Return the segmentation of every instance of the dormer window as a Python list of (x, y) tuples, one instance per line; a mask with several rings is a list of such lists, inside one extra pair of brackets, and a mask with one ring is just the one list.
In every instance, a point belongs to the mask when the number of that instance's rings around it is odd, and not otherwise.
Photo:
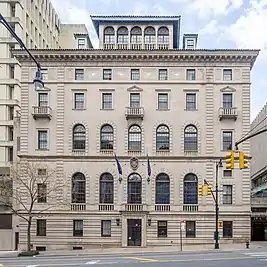
[(195, 48), (195, 44), (194, 40), (190, 39), (186, 40), (186, 49), (194, 49)]
[(78, 47), (76, 48), (81, 49), (85, 49), (86, 47), (86, 40), (83, 38), (79, 38), (78, 37), (77, 42)]

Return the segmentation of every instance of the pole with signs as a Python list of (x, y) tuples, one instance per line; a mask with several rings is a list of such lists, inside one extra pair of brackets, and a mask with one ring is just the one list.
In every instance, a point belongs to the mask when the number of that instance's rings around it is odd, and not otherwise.
[(182, 219), (180, 222), (180, 251), (182, 251), (183, 243), (182, 234), (185, 229), (185, 223)]

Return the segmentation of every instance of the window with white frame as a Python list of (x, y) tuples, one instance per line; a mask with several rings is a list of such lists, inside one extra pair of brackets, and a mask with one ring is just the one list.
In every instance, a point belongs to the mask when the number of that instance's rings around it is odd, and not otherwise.
[(112, 93), (102, 93), (102, 109), (106, 110), (111, 109), (113, 108), (112, 97)]
[(74, 109), (79, 110), (83, 110), (85, 107), (85, 94), (83, 93), (74, 93)]
[(166, 69), (159, 69), (158, 74), (158, 79), (161, 80), (168, 80), (168, 70)]
[(77, 39), (78, 49), (85, 49), (86, 47), (86, 40), (83, 38), (79, 38)]
[(101, 237), (111, 237), (111, 220), (102, 220), (101, 223)]
[(232, 185), (223, 185), (223, 204), (232, 204)]
[(186, 110), (196, 110), (196, 93), (186, 93)]
[(84, 80), (84, 69), (75, 69), (75, 80)]
[(232, 69), (224, 69), (223, 72), (223, 80), (226, 81), (231, 81), (232, 79)]
[(39, 93), (38, 96), (38, 107), (47, 107), (48, 105), (48, 93), (47, 93), (41, 92), (43, 93)]
[(196, 70), (194, 69), (187, 69), (186, 72), (186, 80), (187, 80), (191, 81), (196, 80)]
[(131, 80), (140, 80), (140, 70), (138, 69), (131, 69)]
[(223, 151), (228, 151), (232, 149), (233, 136), (233, 132), (231, 131), (223, 131), (222, 135), (223, 143)]
[(130, 93), (130, 107), (133, 108), (139, 108), (140, 106), (140, 93)]
[(233, 94), (231, 93), (223, 93), (223, 108), (232, 108), (233, 106)]
[(158, 93), (158, 110), (167, 110), (168, 108), (168, 93)]
[(195, 40), (191, 39), (187, 39), (186, 42), (186, 48), (189, 49), (195, 49)]
[(103, 69), (103, 80), (112, 80), (112, 69)]
[(38, 149), (43, 150), (49, 149), (48, 148), (48, 131), (46, 130), (38, 130)]

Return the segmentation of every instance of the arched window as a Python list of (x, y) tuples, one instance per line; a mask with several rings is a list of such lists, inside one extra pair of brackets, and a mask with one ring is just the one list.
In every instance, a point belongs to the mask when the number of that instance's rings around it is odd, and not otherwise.
[(86, 180), (84, 174), (77, 172), (72, 177), (72, 203), (86, 203)]
[(103, 173), (100, 177), (100, 197), (99, 202), (102, 203), (109, 204), (113, 204), (114, 200), (114, 181), (113, 176), (109, 173)]
[(140, 27), (133, 27), (131, 30), (131, 43), (134, 44), (138, 44), (142, 43), (142, 31)]
[(132, 204), (141, 204), (142, 202), (142, 180), (139, 174), (135, 173), (132, 173), (128, 178), (128, 182), (127, 199), (127, 203)]
[(156, 204), (170, 204), (170, 180), (168, 175), (164, 173), (160, 173), (162, 174), (157, 175), (156, 180), (156, 199)]
[(187, 152), (197, 152), (198, 150), (198, 135), (197, 128), (193, 125), (187, 125), (184, 131), (184, 151)]
[(104, 33), (104, 43), (107, 44), (115, 44), (115, 31), (113, 27), (109, 26), (105, 28)]
[(141, 151), (141, 130), (140, 126), (136, 125), (131, 125), (128, 131), (128, 149), (131, 150), (137, 151)]
[(170, 147), (169, 132), (169, 128), (165, 125), (159, 125), (156, 130), (156, 150), (159, 151), (163, 150), (168, 151)]
[(155, 43), (156, 39), (156, 32), (154, 28), (150, 26), (146, 28), (144, 32), (144, 36), (145, 44), (155, 44), (156, 42)]
[(198, 179), (196, 175), (192, 173), (188, 173), (184, 178), (184, 204), (194, 205), (198, 204)]
[(86, 130), (84, 126), (80, 124), (78, 124), (73, 127), (73, 150), (85, 150), (86, 144)]
[(128, 29), (125, 27), (120, 27), (117, 32), (117, 36), (118, 44), (128, 44)]
[(113, 127), (110, 125), (106, 124), (101, 127), (100, 134), (100, 149), (107, 150), (113, 150)]
[(158, 30), (158, 44), (169, 44), (169, 31), (167, 27), (160, 27)]

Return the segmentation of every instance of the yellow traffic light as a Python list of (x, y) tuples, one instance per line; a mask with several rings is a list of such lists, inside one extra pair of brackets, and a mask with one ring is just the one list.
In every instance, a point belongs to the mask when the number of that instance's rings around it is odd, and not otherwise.
[(240, 151), (239, 154), (239, 168), (242, 169), (247, 169), (248, 167), (248, 155), (247, 155), (243, 152)]
[(199, 194), (201, 196), (203, 196), (203, 193), (204, 185), (199, 185), (198, 195)]
[(206, 185), (206, 194), (207, 196), (212, 194), (211, 186), (210, 185)]
[(232, 151), (230, 153), (226, 155), (226, 169), (234, 169), (234, 161), (235, 153), (236, 152)]

